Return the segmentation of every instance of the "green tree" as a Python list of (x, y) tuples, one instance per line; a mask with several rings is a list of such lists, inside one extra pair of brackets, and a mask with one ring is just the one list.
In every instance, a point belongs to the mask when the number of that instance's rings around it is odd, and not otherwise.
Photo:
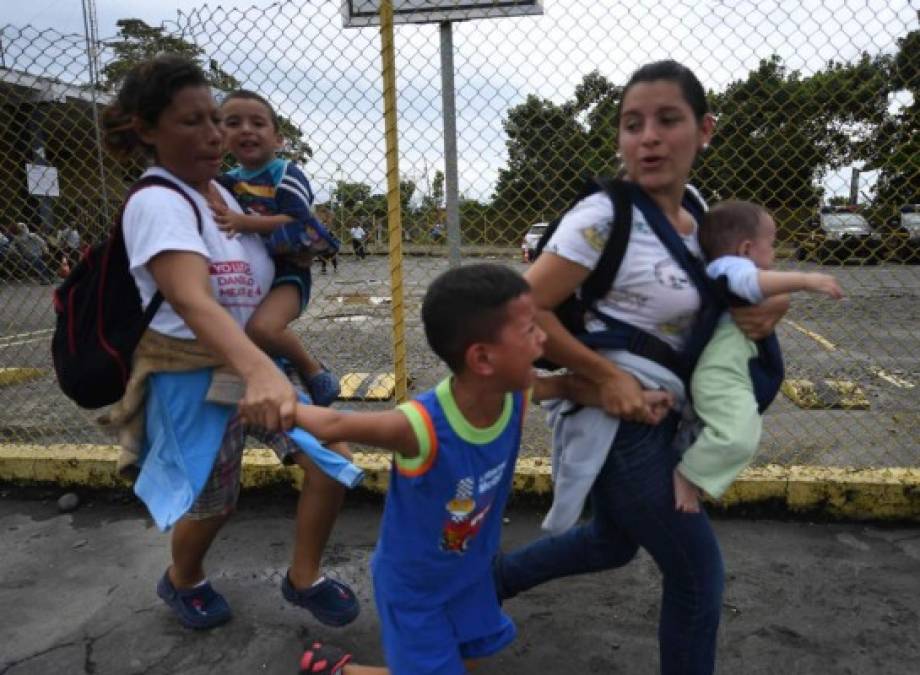
[(818, 169), (825, 161), (826, 156), (809, 132), (811, 127), (806, 110), (802, 110), (801, 79), (797, 72), (788, 73), (777, 55), (760, 62), (759, 67), (744, 79), (731, 83), (724, 92), (712, 97), (712, 108), (718, 120), (717, 130), (694, 178), (707, 194), (718, 199), (734, 198), (758, 201), (775, 210), (795, 204), (816, 204), (820, 195), (815, 185)]
[(401, 210), (404, 217), (408, 217), (412, 213), (411, 200), (416, 190), (416, 184), (414, 181), (406, 179), (407, 180), (400, 180), (399, 185)]
[(332, 202), (337, 210), (346, 210), (352, 212), (360, 211), (371, 195), (371, 188), (366, 184), (357, 182), (337, 181), (332, 196)]
[(522, 223), (529, 220), (542, 211), (558, 212), (565, 208), (577, 192), (582, 177), (587, 167), (585, 151), (587, 144), (587, 131), (576, 118), (574, 105), (558, 105), (550, 101), (530, 94), (522, 104), (510, 109), (503, 125), (507, 135), (508, 163), (500, 170), (493, 198), (496, 209), (509, 214), (518, 214)]
[(444, 203), (445, 187), (445, 174), (440, 170), (436, 170), (434, 176), (432, 183), (432, 192), (431, 197), (435, 207), (439, 207)]
[(873, 127), (883, 119), (886, 103), (885, 84), (887, 57), (872, 57), (864, 54), (854, 63), (829, 62), (824, 69), (807, 78), (796, 71), (788, 71), (777, 55), (764, 60), (744, 79), (733, 82), (720, 94), (711, 95), (713, 110), (719, 120), (710, 150), (704, 155), (694, 179), (711, 197), (749, 199), (763, 203), (773, 210), (793, 212), (802, 207), (816, 207), (821, 197), (819, 183), (825, 171), (842, 167), (858, 159), (858, 149)]
[[(102, 87), (105, 91), (114, 92), (118, 90), (130, 70), (139, 63), (152, 58), (161, 53), (171, 53), (199, 62), (213, 88), (226, 92), (240, 88), (239, 80), (220, 66), (215, 59), (206, 59), (204, 50), (199, 46), (182, 38), (168, 34), (163, 27), (151, 27), (140, 19), (130, 18), (117, 21), (118, 37), (105, 43), (113, 54), (113, 58), (101, 69)], [(281, 152), (282, 157), (304, 164), (314, 154), (298, 126), (289, 119), (279, 113), (279, 130), (284, 142)]]
[(904, 204), (920, 203), (920, 30), (913, 30), (898, 41), (898, 51), (891, 60), (886, 74), (887, 80), (886, 94), (897, 94), (900, 100), (910, 97), (911, 101), (892, 114), (887, 113), (861, 148), (866, 170), (877, 170), (879, 174), (875, 189), (877, 206), (886, 216)]

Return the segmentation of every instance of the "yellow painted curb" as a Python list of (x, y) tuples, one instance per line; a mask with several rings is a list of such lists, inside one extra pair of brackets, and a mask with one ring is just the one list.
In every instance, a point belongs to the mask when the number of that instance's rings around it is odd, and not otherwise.
[[(780, 507), (795, 513), (818, 513), (829, 517), (865, 520), (920, 520), (920, 468), (864, 469), (768, 465), (746, 470), (714, 507), (728, 509), (741, 506), (763, 505)], [(126, 488), (130, 485), (114, 473), (118, 450), (115, 446), (61, 444), (57, 445), (3, 444), (0, 448), (0, 482), (19, 484), (51, 484), (63, 487), (79, 486), (96, 489)], [(303, 475), (296, 467), (282, 467), (270, 449), (247, 450), (243, 463), (243, 487), (247, 489), (286, 484), (299, 487)], [(513, 485), (515, 494), (547, 498), (552, 494), (551, 468), (548, 459), (527, 457), (518, 460)], [(361, 488), (385, 494), (389, 480), (390, 462), (389, 455), (373, 453), (356, 453), (355, 462), (367, 473)]]
[(0, 368), (0, 386), (6, 386), (18, 384), (44, 376), (47, 371), (45, 369), (33, 368), (7, 367), (9, 368)]

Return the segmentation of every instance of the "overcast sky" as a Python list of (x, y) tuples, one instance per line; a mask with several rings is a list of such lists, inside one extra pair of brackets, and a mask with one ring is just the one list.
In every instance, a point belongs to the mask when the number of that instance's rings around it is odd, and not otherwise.
[[(918, 0), (545, 0), (545, 16), (456, 23), (453, 34), (457, 97), (461, 190), (472, 197), (487, 198), (506, 159), (502, 118), (531, 92), (560, 103), (570, 97), (583, 76), (594, 69), (620, 84), (637, 65), (670, 55), (695, 69), (708, 88), (717, 89), (746, 74), (761, 60), (777, 52), (788, 67), (808, 74), (822, 68), (828, 60), (851, 60), (867, 52), (893, 51), (895, 39), (916, 28)], [(303, 129), (317, 153), (307, 168), (323, 189), (339, 178), (364, 181), (382, 190), (383, 147), (380, 96), (379, 37), (375, 29), (341, 29), (340, 0), (303, 0), (304, 11), (244, 11), (253, 6), (264, 9), (274, 5), (267, 0), (221, 0), (202, 12), (191, 37), (237, 77), (266, 94)], [(424, 187), (443, 162), (438, 26), (399, 26), (396, 36), (399, 102), (401, 171)], [(55, 29), (63, 33), (83, 33), (82, 0), (1, 0), (0, 24)], [(203, 4), (192, 0), (96, 0), (100, 38), (113, 37), (118, 18), (140, 18), (155, 26), (193, 12)], [(824, 181), (830, 193), (846, 193), (848, 172), (836, 172)]]

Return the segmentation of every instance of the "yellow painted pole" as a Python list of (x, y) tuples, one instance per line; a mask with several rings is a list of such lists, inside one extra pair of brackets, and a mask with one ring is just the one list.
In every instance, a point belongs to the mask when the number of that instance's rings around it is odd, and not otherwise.
[(407, 398), (407, 386), (404, 301), (403, 296), (403, 269), (400, 194), (398, 160), (395, 62), (392, 0), (382, 0), (380, 8), (380, 26), (384, 105), (387, 181), (388, 227), (389, 237), (389, 266), (391, 282), (391, 305), (394, 357), (395, 393), (397, 402), (404, 402)]

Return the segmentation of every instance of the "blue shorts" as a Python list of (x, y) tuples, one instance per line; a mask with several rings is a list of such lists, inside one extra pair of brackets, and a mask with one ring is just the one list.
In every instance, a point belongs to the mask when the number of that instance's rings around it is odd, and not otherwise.
[(295, 262), (288, 257), (280, 256), (275, 258), (275, 276), (271, 288), (273, 289), (286, 284), (291, 284), (297, 286), (300, 296), (300, 313), (304, 311), (309, 303), (312, 284), (310, 265), (304, 266)]
[(500, 609), (492, 576), (488, 575), (444, 603), (427, 607), (388, 601), (375, 585), (375, 600), (380, 621), (386, 664), (390, 672), (402, 675), (467, 675), (464, 659), (479, 659), (493, 655), (511, 643), (516, 635), (516, 629), (510, 618)]

